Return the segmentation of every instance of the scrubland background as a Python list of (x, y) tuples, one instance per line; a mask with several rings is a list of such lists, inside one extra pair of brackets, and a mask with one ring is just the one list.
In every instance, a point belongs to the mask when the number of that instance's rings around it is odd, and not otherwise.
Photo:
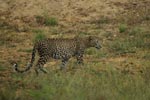
[[(0, 100), (150, 100), (150, 0), (0, 0)], [(84, 56), (85, 65), (77, 65), (75, 59), (73, 58), (69, 61), (67, 70), (66, 72), (58, 71), (61, 61), (55, 60), (52, 59), (45, 67), (50, 73), (46, 74), (41, 73), (37, 77), (32, 67), (29, 72), (21, 74), (20, 73), (16, 73), (12, 67), (12, 62), (18, 62), (22, 70), (29, 60), (30, 62), (32, 49), (34, 42), (40, 39), (57, 37), (62, 38), (71, 38), (77, 35), (83, 37), (90, 35), (94, 35), (101, 38), (102, 49), (98, 50), (91, 48), (87, 49)], [(73, 67), (78, 67), (74, 69)]]

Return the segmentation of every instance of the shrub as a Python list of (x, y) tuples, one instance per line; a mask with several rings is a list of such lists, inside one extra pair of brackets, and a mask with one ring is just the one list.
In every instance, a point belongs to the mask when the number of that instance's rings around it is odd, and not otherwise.
[(58, 22), (56, 18), (52, 17), (45, 17), (45, 22), (44, 22), (46, 26), (54, 26), (58, 25)]
[(125, 24), (121, 24), (119, 27), (119, 32), (122, 33), (127, 31), (127, 25)]
[(34, 42), (36, 42), (40, 40), (42, 40), (46, 38), (46, 35), (45, 35), (43, 30), (33, 30), (34, 34), (35, 32)]
[(40, 33), (36, 34), (35, 39), (35, 41), (37, 41), (45, 39), (47, 37), (43, 34)]

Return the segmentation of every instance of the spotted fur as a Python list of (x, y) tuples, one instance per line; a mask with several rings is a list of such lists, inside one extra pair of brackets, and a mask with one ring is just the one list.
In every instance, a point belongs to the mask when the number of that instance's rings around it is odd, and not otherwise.
[(18, 69), (18, 65), (16, 62), (14, 65), (16, 71), (22, 73), (28, 71), (32, 66), (35, 59), (35, 55), (36, 51), (37, 51), (39, 55), (39, 59), (36, 65), (35, 70), (38, 75), (38, 70), (40, 70), (44, 72), (45, 73), (47, 73), (46, 70), (43, 69), (44, 64), (51, 58), (57, 59), (61, 59), (62, 61), (61, 67), (59, 68), (64, 69), (66, 66), (66, 64), (70, 58), (75, 56), (77, 60), (78, 63), (83, 63), (83, 56), (85, 49), (90, 47), (94, 47), (98, 49), (102, 48), (101, 47), (100, 43), (98, 38), (94, 36), (91, 36), (82, 38), (76, 37), (71, 39), (57, 38), (53, 39), (49, 38), (47, 39), (41, 40), (35, 43), (34, 48), (33, 46), (32, 57), (30, 63), (26, 68), (25, 70), (20, 70)]

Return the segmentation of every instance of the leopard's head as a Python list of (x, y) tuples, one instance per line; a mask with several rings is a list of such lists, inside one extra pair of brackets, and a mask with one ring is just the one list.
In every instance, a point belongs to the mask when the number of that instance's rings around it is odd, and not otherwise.
[(87, 44), (91, 47), (94, 47), (98, 49), (102, 48), (98, 37), (94, 36), (89, 36), (88, 38), (89, 44)]

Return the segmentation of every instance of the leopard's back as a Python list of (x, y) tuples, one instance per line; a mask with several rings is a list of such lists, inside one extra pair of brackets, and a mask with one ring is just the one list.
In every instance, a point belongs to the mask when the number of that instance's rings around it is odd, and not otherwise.
[(48, 39), (39, 41), (36, 43), (36, 47), (40, 57), (43, 56), (47, 56), (57, 59), (61, 59), (62, 57), (69, 56), (73, 56), (75, 54), (76, 44), (75, 40), (73, 39), (62, 39), (56, 38), (58, 39)]

